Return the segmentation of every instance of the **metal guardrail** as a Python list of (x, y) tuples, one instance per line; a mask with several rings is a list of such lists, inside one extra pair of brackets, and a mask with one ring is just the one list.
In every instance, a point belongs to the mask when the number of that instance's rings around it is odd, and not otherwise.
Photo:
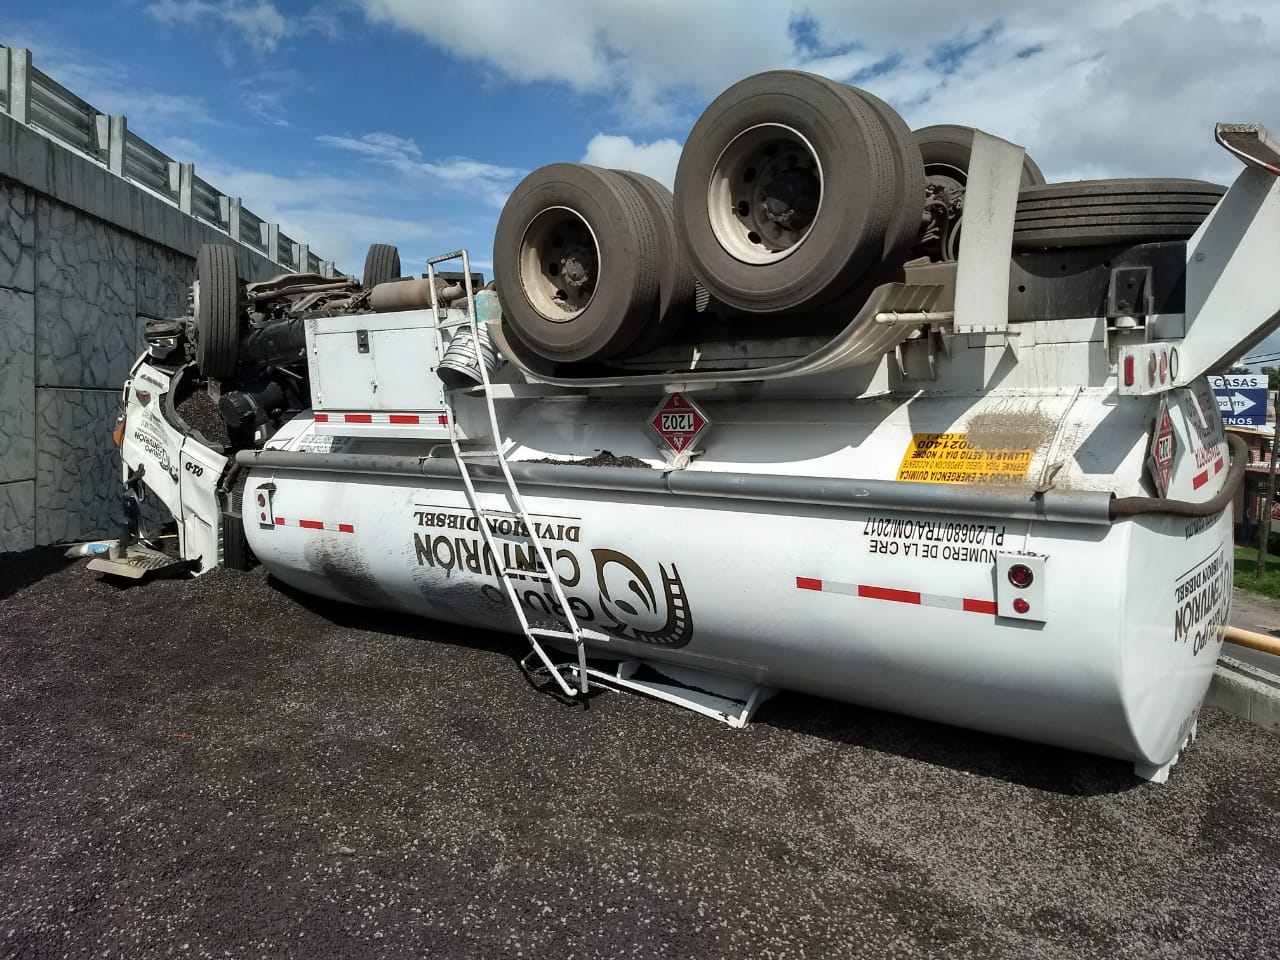
[(268, 222), (242, 207), (240, 198), (227, 196), (195, 174), (193, 164), (177, 161), (128, 130), (126, 117), (104, 114), (32, 65), (30, 50), (0, 46), (0, 108), (12, 118), (99, 163), (117, 175), (132, 182), (293, 272), (311, 272), (333, 277), (337, 272), (332, 261), (325, 261), (280, 230), (279, 224)]

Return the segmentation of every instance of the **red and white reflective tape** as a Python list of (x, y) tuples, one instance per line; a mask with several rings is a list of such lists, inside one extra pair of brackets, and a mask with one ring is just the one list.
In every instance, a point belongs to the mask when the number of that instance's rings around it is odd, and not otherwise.
[(796, 577), (796, 589), (851, 595), (870, 599), (936, 607), (974, 613), (996, 615), (998, 610), (996, 601), (969, 598), (955, 597), (871, 585), (833, 582), (814, 578)]
[(316, 412), (313, 420), (318, 423), (377, 424), (406, 425), (448, 425), (448, 416), (444, 414), (372, 413), (328, 413)]
[(290, 519), (279, 517), (274, 517), (274, 524), (278, 526), (292, 526), (306, 529), (321, 530), (344, 533), (354, 533), (354, 525), (349, 523), (334, 523), (315, 520), (295, 519)]
[[(1207, 483), (1210, 477), (1210, 472), (1206, 469), (1192, 478), (1193, 489), (1198, 489)], [(1220, 457), (1214, 463), (1213, 472), (1215, 475), (1223, 470), (1225, 464), (1224, 458)]]

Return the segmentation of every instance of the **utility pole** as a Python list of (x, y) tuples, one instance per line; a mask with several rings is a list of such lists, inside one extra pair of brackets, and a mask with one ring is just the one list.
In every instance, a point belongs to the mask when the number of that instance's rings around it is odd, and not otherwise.
[(1278, 390), (1273, 406), (1276, 415), (1273, 424), (1273, 438), (1271, 448), (1268, 479), (1259, 520), (1259, 538), (1256, 574), (1260, 578), (1265, 574), (1267, 549), (1271, 527), (1271, 507), (1275, 494), (1277, 452), (1280, 446), (1280, 392)]

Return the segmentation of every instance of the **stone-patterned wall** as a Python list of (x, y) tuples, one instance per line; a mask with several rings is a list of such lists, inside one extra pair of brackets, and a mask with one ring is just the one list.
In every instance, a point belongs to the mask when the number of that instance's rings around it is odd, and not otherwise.
[[(141, 348), (145, 319), (179, 316), (185, 308), (186, 290), (194, 275), (194, 255), (202, 242), (230, 242), (228, 237), (0, 114), (0, 552), (114, 533), (121, 519), (119, 457), (111, 439), (121, 386)], [(259, 279), (284, 270), (248, 248), (239, 247), (240, 271), (246, 278)]]
[(35, 197), (16, 185), (0, 182), (0, 283), (0, 552), (28, 547), (35, 544), (35, 421), (36, 417), (35, 328)]

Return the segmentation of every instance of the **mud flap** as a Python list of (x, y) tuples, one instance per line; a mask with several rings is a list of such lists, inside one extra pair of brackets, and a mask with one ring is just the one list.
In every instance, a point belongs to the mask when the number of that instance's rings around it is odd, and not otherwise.
[(135, 543), (127, 547), (117, 559), (107, 555), (92, 558), (87, 565), (89, 570), (109, 575), (138, 581), (164, 575), (173, 575), (186, 570), (189, 566), (188, 562), (143, 545)]
[(224, 512), (222, 516), (223, 548), (222, 565), (230, 570), (247, 571), (257, 566), (258, 562), (249, 545), (243, 526), (242, 516), (238, 513)]

